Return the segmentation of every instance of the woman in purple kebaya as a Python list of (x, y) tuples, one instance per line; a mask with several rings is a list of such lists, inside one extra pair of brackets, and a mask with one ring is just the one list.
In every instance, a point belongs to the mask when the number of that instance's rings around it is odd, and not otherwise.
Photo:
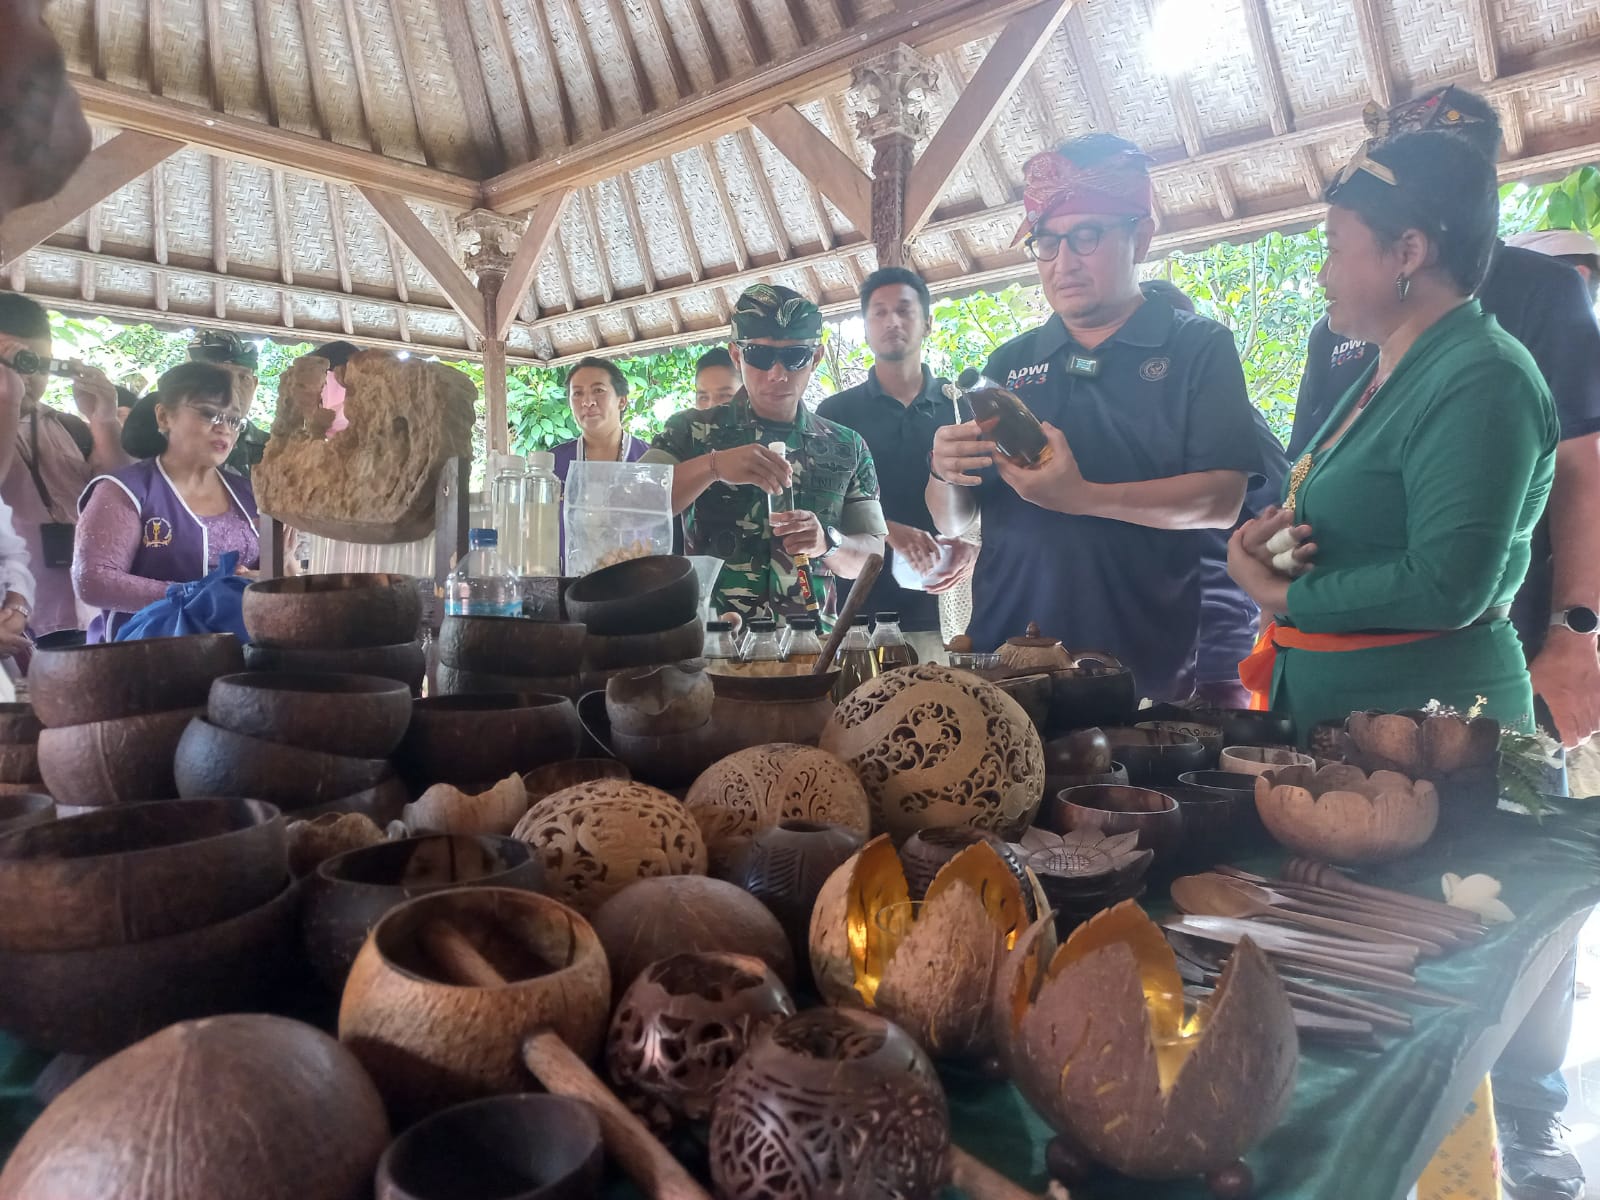
[(212, 364), (190, 361), (163, 374), (153, 395), (144, 399), (130, 415), (123, 433), (124, 448), (142, 461), (91, 481), (80, 498), (72, 576), (79, 601), (101, 611), (89, 628), (89, 642), (110, 641), (130, 614), (165, 596), (169, 584), (198, 580), (215, 568), (224, 552), (238, 551), (241, 574), (253, 571), (259, 564), (256, 503), (248, 480), (223, 469), (247, 418), (228, 372)]

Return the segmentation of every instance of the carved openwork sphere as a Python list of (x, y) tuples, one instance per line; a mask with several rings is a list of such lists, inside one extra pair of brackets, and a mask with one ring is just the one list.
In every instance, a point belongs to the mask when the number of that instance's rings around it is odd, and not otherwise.
[(928, 664), (890, 671), (859, 688), (837, 706), (821, 736), (820, 747), (844, 759), (859, 777), (873, 805), (873, 829), (890, 834), (898, 844), (920, 829), (958, 825), (974, 825), (1013, 839), (1029, 826), (1044, 794), (1044, 759), (1040, 735), (1021, 707), (995, 685), (971, 673)]

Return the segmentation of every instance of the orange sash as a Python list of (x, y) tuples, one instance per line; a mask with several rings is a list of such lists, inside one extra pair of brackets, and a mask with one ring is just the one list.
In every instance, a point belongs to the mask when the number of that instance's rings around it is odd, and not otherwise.
[(1397, 646), (1442, 636), (1443, 631), (1426, 631), (1388, 634), (1336, 633), (1311, 633), (1272, 622), (1258, 638), (1251, 654), (1240, 663), (1240, 680), (1252, 695), (1250, 708), (1261, 712), (1268, 709), (1275, 665), (1280, 648), (1322, 652), (1338, 652)]

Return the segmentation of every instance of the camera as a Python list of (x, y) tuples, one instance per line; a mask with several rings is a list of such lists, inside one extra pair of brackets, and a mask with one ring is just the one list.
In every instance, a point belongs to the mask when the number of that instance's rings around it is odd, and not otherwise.
[(70, 378), (75, 377), (77, 373), (75, 366), (70, 360), (42, 357), (25, 348), (20, 348), (14, 352), (10, 361), (0, 358), (0, 366), (6, 366), (20, 375), (52, 375)]

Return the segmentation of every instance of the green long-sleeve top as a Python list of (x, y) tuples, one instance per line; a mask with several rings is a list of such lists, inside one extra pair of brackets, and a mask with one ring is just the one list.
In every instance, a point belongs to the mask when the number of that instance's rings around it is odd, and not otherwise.
[[(1504, 720), (1524, 720), (1531, 709), (1526, 672), (1507, 621), (1466, 630), (1488, 610), (1511, 602), (1529, 566), (1531, 535), (1550, 492), (1558, 427), (1551, 396), (1529, 353), (1472, 300), (1448, 314), (1419, 338), (1340, 440), (1327, 450), (1313, 449), (1314, 463), (1296, 495), (1297, 520), (1311, 525), (1317, 549), (1314, 569), (1289, 587), (1288, 621), (1306, 632), (1465, 631), (1401, 647), (1337, 652), (1290, 651), (1281, 656), (1275, 706), (1285, 699), (1303, 735), (1314, 720), (1341, 718), (1354, 708), (1409, 708), (1435, 698), (1469, 707), (1482, 694)], [(1370, 374), (1343, 399), (1311, 446), (1318, 447), (1343, 421), (1370, 381)]]

